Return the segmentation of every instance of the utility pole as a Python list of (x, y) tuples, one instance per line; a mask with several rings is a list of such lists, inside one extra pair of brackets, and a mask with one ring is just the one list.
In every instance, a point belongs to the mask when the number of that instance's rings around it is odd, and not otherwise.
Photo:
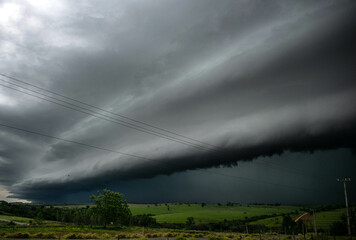
[(314, 225), (314, 230), (316, 237), (316, 239), (318, 239), (317, 230), (316, 223), (316, 219), (314, 209), (311, 211), (313, 211), (313, 215)]
[(348, 200), (347, 197), (346, 182), (351, 182), (351, 178), (345, 178), (341, 179), (337, 179), (338, 182), (342, 182), (344, 186), (344, 191), (345, 199), (346, 209), (347, 223), (349, 239), (351, 240), (351, 228), (349, 212)]

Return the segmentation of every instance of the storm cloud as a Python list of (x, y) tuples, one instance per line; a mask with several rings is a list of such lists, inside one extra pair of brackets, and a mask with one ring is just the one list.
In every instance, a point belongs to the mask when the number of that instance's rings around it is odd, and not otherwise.
[[(0, 87), (0, 184), (14, 198), (35, 201), (57, 201), (80, 192), (89, 192), (120, 182), (154, 178), (161, 175), (168, 175), (189, 170), (235, 166), (239, 162), (289, 152), (301, 152), (309, 155), (318, 150), (355, 149), (356, 125), (356, 86), (355, 79), (356, 5), (351, 1), (149, 1), (140, 2), (124, 1), (60, 1), (56, 2), (4, 1), (0, 5), (0, 54), (2, 61), (0, 72), (16, 79), (1, 76)], [(41, 98), (61, 103), (54, 104)], [(11, 84), (21, 85), (29, 91)], [(15, 79), (26, 81), (29, 86)]]

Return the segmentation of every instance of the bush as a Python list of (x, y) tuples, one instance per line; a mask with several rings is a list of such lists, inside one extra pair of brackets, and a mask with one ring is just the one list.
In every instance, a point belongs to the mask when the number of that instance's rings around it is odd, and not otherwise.
[(142, 237), (142, 235), (133, 233), (134, 234), (129, 234), (127, 238), (135, 238), (140, 239), (138, 238)]
[(187, 240), (186, 237), (180, 236), (178, 236), (174, 239), (177, 240)]
[(96, 235), (98, 234), (93, 233), (87, 233), (83, 235), (83, 238), (86, 239), (97, 239), (100, 238)]
[(194, 237), (197, 238), (202, 238), (205, 236), (201, 233), (197, 233), (199, 234), (195, 234)]
[(6, 236), (8, 238), (24, 238), (22, 239), (30, 238), (30, 235), (28, 233), (24, 233), (18, 232), (20, 233), (11, 233)]
[(65, 239), (81, 239), (82, 237), (74, 233), (72, 233), (70, 234), (65, 236)]
[(185, 238), (193, 237), (192, 236), (192, 234), (185, 232), (187, 233), (183, 233), (181, 236)]
[(291, 236), (285, 236), (280, 239), (282, 240), (291, 240)]
[(110, 239), (113, 237), (106, 233), (104, 234), (99, 238), (106, 239)]
[(149, 238), (156, 238), (160, 236), (156, 233), (149, 233), (144, 235), (147, 236)]
[(126, 234), (122, 233), (121, 233), (117, 235), (116, 238), (116, 239), (129, 238)]
[(43, 239), (57, 239), (58, 237), (59, 236), (54, 233), (37, 233), (31, 236), (33, 237), (30, 238)]
[(170, 237), (175, 237), (179, 234), (175, 233), (170, 232), (163, 234), (163, 237), (169, 238)]
[(44, 239), (45, 238), (43, 233), (37, 233), (33, 235), (33, 239), (34, 238)]

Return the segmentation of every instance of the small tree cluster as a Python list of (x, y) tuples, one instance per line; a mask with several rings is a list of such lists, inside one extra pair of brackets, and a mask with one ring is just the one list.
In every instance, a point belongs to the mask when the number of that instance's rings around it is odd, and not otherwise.
[(102, 194), (98, 193), (98, 196), (92, 195), (91, 198), (94, 202), (96, 206), (93, 210), (97, 214), (95, 214), (101, 221), (105, 228), (109, 224), (113, 223), (114, 224), (129, 225), (132, 215), (127, 203), (127, 202), (123, 200), (123, 195), (119, 193), (104, 189)]

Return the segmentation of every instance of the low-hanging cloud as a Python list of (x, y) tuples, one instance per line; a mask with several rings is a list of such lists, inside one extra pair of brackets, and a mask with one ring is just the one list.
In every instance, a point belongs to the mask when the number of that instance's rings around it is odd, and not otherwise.
[[(356, 122), (356, 91), (354, 63), (356, 34), (355, 4), (348, 1), (314, 2), (276, 2), (227, 1), (219, 5), (215, 1), (181, 2), (123, 3), (84, 1), (81, 9), (73, 8), (72, 3), (64, 1), (57, 16), (46, 16), (33, 6), (20, 4), (20, 19), (31, 17), (41, 22), (38, 28), (23, 27), (12, 18), (4, 31), (14, 30), (8, 37), (18, 44), (11, 48), (0, 45), (7, 62), (0, 70), (52, 90), (83, 101), (151, 124), (209, 144), (207, 145), (189, 140), (211, 150), (199, 149), (145, 133), (43, 101), (5, 88), (0, 88), (0, 93), (18, 104), (1, 106), (1, 122), (98, 147), (140, 156), (145, 159), (127, 156), (57, 140), (49, 139), (4, 128), (0, 129), (2, 137), (0, 163), (3, 174), (1, 182), (11, 193), (13, 197), (35, 201), (60, 200), (63, 195), (96, 189), (114, 181), (153, 177), (186, 170), (235, 165), (239, 161), (251, 160), (261, 156), (269, 156), (287, 151), (298, 152), (343, 148), (355, 148)], [(45, 33), (54, 29), (61, 35), (49, 38)], [(44, 21), (52, 17), (53, 25), (47, 26)], [(63, 14), (73, 14), (74, 19), (66, 19)], [(36, 40), (45, 41), (47, 45), (35, 44)], [(144, 127), (162, 133), (163, 131), (144, 125)], [(5, 2), (2, 7), (17, 3)], [(21, 60), (17, 61), (14, 54), (21, 56)], [(26, 50), (31, 45), (33, 50)]]

